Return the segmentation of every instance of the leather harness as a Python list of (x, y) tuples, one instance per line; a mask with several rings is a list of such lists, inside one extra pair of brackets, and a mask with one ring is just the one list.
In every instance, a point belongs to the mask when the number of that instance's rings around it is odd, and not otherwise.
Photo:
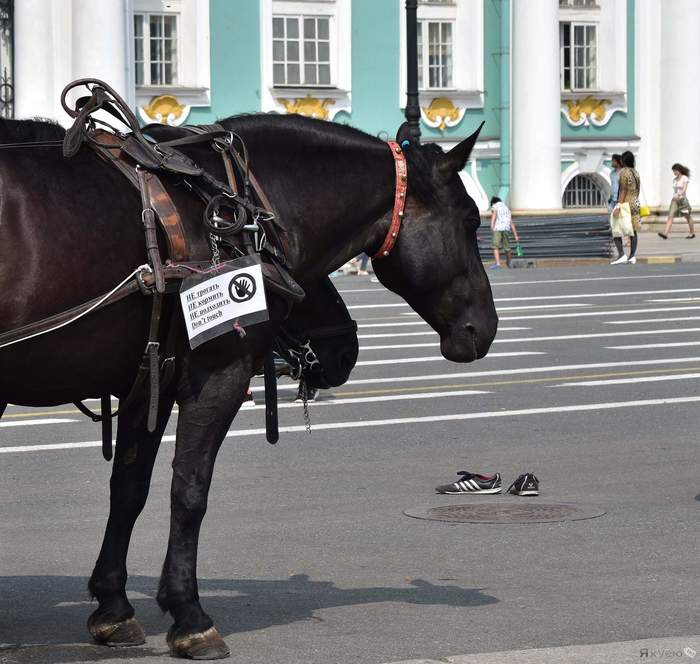
[[(262, 263), (266, 286), (291, 304), (302, 300), (305, 294), (283, 267), (286, 263), (282, 240), (274, 228), (274, 214), (269, 200), (248, 167), (243, 141), (239, 138), (244, 154), (243, 158), (232, 146), (231, 133), (219, 125), (189, 128), (191, 136), (154, 144), (145, 139), (132, 112), (116, 92), (103, 82), (96, 79), (80, 79), (65, 87), (60, 101), (68, 114), (75, 118), (73, 126), (67, 130), (63, 145), (64, 156), (71, 157), (86, 143), (104, 160), (119, 170), (140, 193), (142, 201), (142, 218), (149, 264), (134, 271), (135, 277), (110, 293), (44, 319), (0, 334), (0, 348), (65, 325), (80, 316), (118, 301), (138, 291), (153, 297), (148, 340), (135, 382), (118, 410), (124, 410), (140, 398), (145, 382), (150, 379), (147, 427), (152, 432), (156, 428), (161, 375), (166, 378), (174, 369), (175, 324), (170, 324), (166, 342), (166, 352), (161, 354), (159, 340), (164, 297), (169, 284), (176, 284), (190, 274), (211, 268), (211, 262), (192, 262), (188, 239), (179, 213), (157, 172), (175, 173), (190, 178), (186, 183), (208, 203), (207, 210), (216, 209), (217, 198), (227, 198), (242, 209), (253, 213), (257, 222), (261, 211), (265, 213), (268, 221), (262, 242), (255, 248), (246, 237), (244, 244), (248, 252), (265, 250), (270, 261)], [(404, 215), (407, 189), (407, 167), (403, 151), (397, 143), (389, 141), (389, 145), (395, 162), (396, 184), (391, 223), (384, 241), (372, 259), (387, 257), (395, 245)], [(175, 147), (208, 141), (221, 153), (228, 184), (220, 183)], [(110, 394), (101, 396), (101, 415), (97, 415), (80, 403), (74, 404), (93, 420), (102, 422), (102, 455), (109, 461), (112, 456), (111, 420), (119, 411), (111, 413)], [(270, 352), (265, 364), (266, 401), (272, 402), (266, 407), (267, 439), (272, 443), (277, 441), (276, 387), (272, 383), (275, 371)], [(97, 128), (91, 113), (99, 109), (105, 110), (129, 126), (133, 132), (126, 135)], [(68, 91), (84, 85), (92, 92), (90, 96), (79, 99), (74, 110), (65, 103)], [(209, 225), (215, 239), (223, 240), (225, 220), (214, 216), (214, 223)], [(157, 239), (158, 226), (166, 239), (168, 261), (162, 262)], [(225, 196), (209, 196), (197, 180), (203, 180), (210, 188), (224, 192)], [(251, 186), (262, 208), (249, 201)], [(245, 225), (233, 222), (228, 225), (240, 234)], [(237, 185), (236, 170), (241, 178), (242, 188)]]

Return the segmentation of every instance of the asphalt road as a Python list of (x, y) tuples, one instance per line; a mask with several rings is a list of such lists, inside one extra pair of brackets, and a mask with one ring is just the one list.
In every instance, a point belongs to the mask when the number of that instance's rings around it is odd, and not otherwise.
[[(265, 442), (262, 406), (241, 411), (219, 457), (200, 546), (199, 571), (202, 601), (231, 647), (233, 664), (370, 664), (455, 657), (454, 662), (641, 661), (638, 640), (688, 659), (682, 648), (699, 647), (698, 630), (700, 479), (698, 428), (700, 404), (700, 264), (499, 271), (490, 274), (501, 322), (491, 355), (475, 364), (459, 365), (440, 359), (436, 336), (399, 299), (365, 277), (342, 277), (336, 282), (359, 325), (361, 356), (350, 382), (310, 406), (313, 432), (305, 433), (301, 407), (291, 404), (293, 385), (282, 390), (281, 441), (274, 448)], [(10, 408), (0, 425), (0, 662), (168, 662), (164, 636), (170, 623), (153, 601), (167, 540), (171, 442), (162, 447), (147, 507), (135, 529), (129, 560), (129, 592), (149, 639), (144, 647), (122, 651), (91, 646), (84, 624), (93, 607), (86, 590), (107, 517), (109, 465), (101, 459), (98, 428), (69, 407), (41, 410)], [(585, 504), (607, 512), (603, 517), (583, 521), (525, 525), (451, 524), (407, 518), (404, 509), (472, 501), (522, 505), (524, 501)], [(433, 486), (456, 479), (461, 470), (502, 473), (505, 487), (521, 472), (534, 471), (542, 483), (540, 498), (436, 496)]]

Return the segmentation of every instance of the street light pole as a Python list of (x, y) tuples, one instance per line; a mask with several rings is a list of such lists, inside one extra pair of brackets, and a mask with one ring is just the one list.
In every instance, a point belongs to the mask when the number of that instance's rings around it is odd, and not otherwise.
[(413, 140), (418, 143), (421, 135), (419, 123), (420, 119), (420, 111), (418, 97), (417, 40), (417, 6), (418, 0), (406, 0), (406, 17), (407, 71), (407, 101), (405, 111), (405, 116), (410, 128), (410, 133)]

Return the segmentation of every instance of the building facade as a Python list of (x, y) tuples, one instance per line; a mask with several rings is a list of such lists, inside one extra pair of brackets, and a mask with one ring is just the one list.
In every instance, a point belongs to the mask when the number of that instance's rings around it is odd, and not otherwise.
[[(448, 149), (485, 122), (472, 159), (462, 174), (467, 189), (483, 211), (494, 194), (525, 212), (602, 206), (609, 195), (610, 155), (630, 150), (636, 155), (646, 204), (664, 209), (671, 197), (671, 164), (681, 162), (694, 171), (700, 167), (700, 132), (693, 116), (699, 106), (700, 88), (689, 83), (700, 62), (694, 39), (700, 28), (700, 3), (696, 0), (419, 0), (418, 50), (422, 140), (436, 142)], [(384, 139), (392, 138), (404, 119), (405, 93), (405, 0), (21, 0), (0, 0), (0, 76), (2, 112), (18, 118), (40, 116), (68, 122), (58, 102), (63, 85), (78, 77), (101, 77), (123, 94), (144, 122), (207, 123), (232, 114), (254, 112), (297, 113), (351, 125)], [(700, 204), (700, 186), (689, 189), (691, 203)]]

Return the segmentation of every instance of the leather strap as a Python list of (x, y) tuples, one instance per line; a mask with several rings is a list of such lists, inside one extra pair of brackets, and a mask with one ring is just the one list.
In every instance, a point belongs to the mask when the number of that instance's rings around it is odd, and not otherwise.
[[(165, 235), (168, 248), (168, 254), (171, 259), (180, 262), (189, 260), (189, 246), (181, 218), (169, 194), (156, 174), (151, 172), (145, 172), (144, 182), (147, 187), (151, 203)], [(140, 190), (139, 178), (133, 162), (122, 150), (119, 138), (113, 134), (103, 130), (97, 130), (94, 134), (99, 143), (90, 145), (99, 156), (119, 170), (131, 183), (134, 187)]]
[(388, 233), (379, 249), (371, 258), (374, 260), (388, 256), (396, 243), (404, 215), (404, 211), (408, 186), (407, 179), (407, 166), (404, 154), (402, 149), (397, 142), (387, 141), (395, 161), (396, 183), (394, 203), (391, 222)]

